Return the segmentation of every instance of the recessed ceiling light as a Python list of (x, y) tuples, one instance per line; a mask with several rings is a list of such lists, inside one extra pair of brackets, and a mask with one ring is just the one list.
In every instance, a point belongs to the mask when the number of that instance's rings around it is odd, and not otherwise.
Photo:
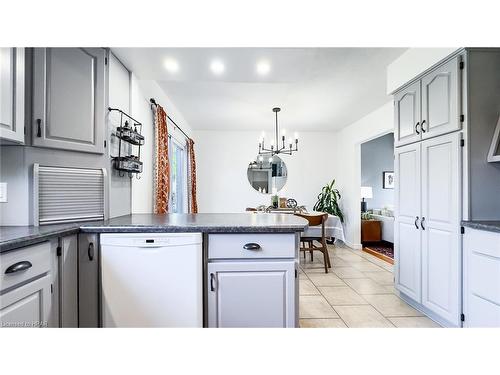
[(169, 58), (165, 60), (164, 65), (165, 68), (168, 72), (173, 73), (177, 73), (179, 70), (179, 66), (176, 60)]
[(225, 70), (225, 67), (221, 60), (215, 60), (211, 62), (210, 68), (211, 70), (214, 74), (218, 75), (222, 74)]
[(266, 75), (270, 72), (271, 68), (270, 63), (267, 61), (262, 60), (257, 63), (256, 69), (258, 74), (261, 75)]

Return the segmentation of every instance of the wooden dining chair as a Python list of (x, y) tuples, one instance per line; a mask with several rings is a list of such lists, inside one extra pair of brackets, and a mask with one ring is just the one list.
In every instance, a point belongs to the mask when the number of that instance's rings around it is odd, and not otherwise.
[[(331, 263), (328, 251), (325, 232), (325, 224), (328, 218), (328, 213), (319, 213), (317, 214), (294, 214), (307, 220), (310, 228), (311, 227), (317, 226), (321, 225), (321, 237), (312, 237), (304, 236), (300, 238), (301, 244), (300, 251), (304, 251), (304, 257), (306, 257), (306, 252), (309, 251), (311, 256), (311, 262), (313, 259), (313, 251), (319, 251), (323, 253), (324, 261), (325, 273), (328, 273), (328, 268), (331, 268)], [(315, 241), (320, 244), (320, 246), (316, 245)]]

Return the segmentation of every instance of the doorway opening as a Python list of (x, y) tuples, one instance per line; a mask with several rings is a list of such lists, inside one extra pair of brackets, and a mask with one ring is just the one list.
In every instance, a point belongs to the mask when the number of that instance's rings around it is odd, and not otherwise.
[(394, 263), (394, 179), (394, 133), (389, 133), (361, 144), (361, 242), (364, 251), (369, 253), (392, 264)]

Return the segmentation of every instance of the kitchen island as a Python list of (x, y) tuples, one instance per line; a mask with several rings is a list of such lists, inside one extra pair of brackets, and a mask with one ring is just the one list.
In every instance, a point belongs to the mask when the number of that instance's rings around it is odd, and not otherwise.
[[(27, 281), (42, 278), (48, 282), (39, 285), (40, 293), (45, 302), (33, 305), (33, 316), (37, 316), (43, 325), (91, 327), (102, 326), (102, 249), (100, 245), (101, 237), (111, 234), (115, 236), (136, 234), (150, 245), (153, 236), (171, 233), (199, 233), (202, 239), (200, 249), (201, 266), (199, 270), (202, 290), (203, 327), (295, 327), (298, 323), (298, 286), (297, 269), (299, 236), (308, 226), (304, 219), (290, 215), (244, 213), (240, 214), (206, 214), (128, 215), (103, 221), (65, 224), (37, 227), (0, 227), (0, 249), (2, 256), (2, 276), (11, 265), (27, 264), (23, 257), (30, 256), (32, 247), (38, 257), (32, 257), (29, 268), (10, 278), (17, 281), (0, 285), (2, 293), (14, 293), (11, 298), (3, 298), (1, 311), (9, 311), (9, 315), (2, 320), (16, 321), (16, 305), (22, 306), (22, 301), (25, 296), (16, 289), (16, 285), (24, 288)], [(32, 263), (38, 260), (44, 261), (44, 268)], [(59, 317), (52, 317), (55, 311), (60, 311)], [(182, 283), (178, 283), (179, 293), (182, 293)], [(144, 269), (143, 274), (147, 275), (150, 270)]]

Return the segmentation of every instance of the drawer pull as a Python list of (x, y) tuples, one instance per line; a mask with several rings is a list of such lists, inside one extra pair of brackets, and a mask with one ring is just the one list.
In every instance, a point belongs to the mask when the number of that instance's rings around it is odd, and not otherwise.
[(254, 251), (262, 249), (261, 248), (261, 246), (259, 244), (255, 243), (248, 243), (243, 246), (243, 248), (246, 250), (250, 250)]
[(20, 261), (22, 262), (18, 262), (10, 266), (6, 269), (5, 274), (11, 274), (27, 270), (32, 267), (32, 263), (28, 261)]

